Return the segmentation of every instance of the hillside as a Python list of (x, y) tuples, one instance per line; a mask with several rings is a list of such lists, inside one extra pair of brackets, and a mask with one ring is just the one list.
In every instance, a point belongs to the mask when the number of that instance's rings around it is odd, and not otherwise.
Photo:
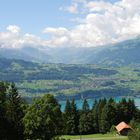
[(95, 64), (103, 66), (126, 66), (132, 64), (136, 64), (140, 63), (140, 54), (139, 56), (140, 48), (140, 38), (137, 38), (125, 41), (111, 45), (96, 47), (87, 48), (67, 47), (53, 48), (45, 47), (47, 48), (37, 49), (42, 47), (34, 48), (27, 46), (24, 47), (19, 49), (14, 49), (4, 48), (0, 48), (0, 56), (3, 57), (13, 59), (20, 59), (28, 61), (40, 62), (47, 63), (55, 63), (74, 64)]
[(123, 42), (112, 45), (110, 47), (106, 47), (99, 52), (97, 53), (99, 54), (97, 54), (95, 59), (89, 59), (91, 60), (90, 63), (94, 63), (103, 65), (118, 66), (125, 66), (129, 65), (138, 64), (140, 63), (140, 54), (139, 56), (140, 48), (140, 39), (138, 38), (136, 39), (128, 40)]
[(96, 98), (106, 96), (106, 97), (125, 96), (139, 96), (140, 88), (140, 67), (135, 65), (135, 68), (131, 67), (111, 68), (103, 67), (89, 64), (85, 65), (77, 65), (71, 64), (67, 65), (63, 64), (42, 64), (30, 62), (19, 60), (0, 58), (0, 80), (2, 81), (15, 82), (22, 96), (27, 97), (32, 97), (41, 96), (47, 93), (53, 94), (58, 98), (62, 100), (67, 98), (73, 98), (73, 97), (77, 99), (82, 98)]

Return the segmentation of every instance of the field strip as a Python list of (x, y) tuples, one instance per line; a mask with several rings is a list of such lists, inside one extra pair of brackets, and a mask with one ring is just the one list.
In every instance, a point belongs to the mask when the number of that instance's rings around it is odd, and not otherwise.
[(73, 140), (124, 140), (122, 139), (126, 140), (126, 137), (103, 137), (101, 138), (83, 138), (79, 139), (81, 138), (77, 139), (78, 138), (74, 139), (70, 139)]

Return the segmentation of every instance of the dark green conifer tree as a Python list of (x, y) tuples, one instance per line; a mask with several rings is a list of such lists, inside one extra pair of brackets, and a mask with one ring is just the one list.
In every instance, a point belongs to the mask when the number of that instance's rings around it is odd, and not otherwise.
[(124, 98), (118, 103), (117, 108), (117, 119), (118, 123), (122, 122), (123, 121), (127, 123), (129, 123), (131, 119), (130, 119), (128, 115), (129, 113), (128, 103), (126, 99)]
[(89, 105), (86, 99), (85, 99), (83, 103), (82, 110), (80, 115), (79, 124), (79, 132), (82, 134), (89, 134), (93, 133), (93, 115), (91, 111), (90, 110)]
[(105, 99), (100, 99), (98, 105), (98, 111), (97, 109), (98, 117), (98, 123), (99, 131), (101, 131), (101, 126), (102, 128), (101, 123), (101, 117), (102, 111), (107, 102), (108, 101), (104, 98)]
[(88, 113), (90, 110), (89, 105), (86, 99), (85, 98), (83, 103), (82, 110), (83, 113)]
[(128, 103), (128, 110), (129, 108), (128, 115), (128, 120), (131, 121), (132, 119), (136, 119), (137, 117), (136, 116), (137, 112), (137, 108), (135, 104), (134, 100), (129, 98), (128, 101), (127, 105)]
[(79, 121), (79, 116), (77, 108), (75, 102), (74, 98), (71, 103), (69, 100), (67, 100), (65, 109), (64, 113), (63, 117), (64, 115), (64, 125), (65, 123), (64, 132), (65, 134), (69, 134), (74, 135), (79, 133), (78, 129)]
[(99, 133), (98, 119), (98, 102), (99, 101), (95, 100), (92, 108), (93, 120), (93, 133)]
[(6, 102), (7, 98), (6, 95), (8, 87), (8, 84), (3, 82), (0, 82), (0, 139), (3, 140), (1, 139), (6, 139), (7, 134), (7, 130), (8, 122), (6, 116)]
[(10, 86), (9, 92), (8, 94), (7, 107), (6, 116), (9, 123), (8, 128), (7, 127), (8, 133), (7, 131), (9, 139), (17, 139), (21, 140), (23, 139), (24, 127), (22, 122), (22, 118), (23, 118), (25, 114), (24, 115), (24, 111), (22, 107), (23, 107), (23, 102), (20, 96), (19, 95), (17, 88), (16, 88), (14, 83), (13, 82)]
[(74, 98), (71, 103), (71, 119), (73, 119), (73, 123), (74, 121), (73, 126), (71, 131), (72, 133), (70, 134), (78, 134), (79, 132), (78, 126), (79, 124), (79, 113), (76, 106)]
[(113, 126), (111, 125), (117, 125), (115, 124), (116, 120), (116, 108), (114, 103), (112, 99), (111, 98), (108, 102), (103, 108), (101, 116), (100, 125), (100, 131), (101, 133), (105, 133), (109, 132), (111, 127)]
[(64, 131), (63, 129), (65, 135), (66, 134), (70, 134), (71, 130), (71, 122), (72, 124), (71, 119), (71, 113), (72, 109), (71, 108), (71, 104), (69, 100), (67, 99), (64, 112), (63, 114), (64, 124)]

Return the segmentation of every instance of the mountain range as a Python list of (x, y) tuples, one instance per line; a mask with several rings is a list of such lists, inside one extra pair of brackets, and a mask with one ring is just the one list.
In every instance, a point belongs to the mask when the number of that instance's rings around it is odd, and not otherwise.
[(21, 48), (15, 49), (9, 48), (11, 47), (5, 48), (0, 47), (0, 57), (3, 57), (11, 59), (19, 59), (23, 60), (30, 61), (45, 63), (55, 63), (74, 64), (94, 64), (112, 66), (121, 66), (140, 63), (140, 53), (139, 55), (140, 49), (140, 38), (134, 38), (136, 39), (127, 40), (119, 43), (96, 47), (85, 48), (75, 47), (68, 47), (52, 48), (46, 47), (45, 49), (40, 47), (40, 46), (35, 48), (35, 47), (28, 46)]
[(54, 94), (57, 98), (61, 99), (65, 99), (68, 97), (79, 99), (82, 97), (89, 98), (101, 97), (106, 96), (110, 97), (121, 96), (126, 96), (139, 97), (140, 89), (140, 54), (139, 56), (140, 48), (140, 38), (133, 39), (118, 43), (94, 48), (52, 48), (46, 47), (46, 49), (35, 48), (31, 47), (26, 47), (18, 49), (0, 48), (0, 81), (15, 82), (20, 92), (23, 97), (32, 97), (41, 96), (47, 93)]

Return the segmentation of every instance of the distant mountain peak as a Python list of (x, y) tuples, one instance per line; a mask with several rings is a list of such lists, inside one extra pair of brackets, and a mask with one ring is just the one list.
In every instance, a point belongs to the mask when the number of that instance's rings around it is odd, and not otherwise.
[(139, 56), (140, 48), (140, 38), (139, 36), (134, 39), (127, 40), (119, 43), (107, 45), (106, 46), (91, 48), (82, 48), (74, 47), (72, 48), (68, 47), (54, 48), (50, 48), (46, 47), (45, 49), (40, 47), (36, 48), (28, 46), (18, 49), (4, 48), (0, 48), (0, 57), (3, 57), (13, 59), (20, 59), (28, 61), (33, 61), (45, 63), (57, 63), (76, 64), (94, 64), (107, 65), (116, 66), (127, 65), (135, 63), (140, 63), (140, 54)]

